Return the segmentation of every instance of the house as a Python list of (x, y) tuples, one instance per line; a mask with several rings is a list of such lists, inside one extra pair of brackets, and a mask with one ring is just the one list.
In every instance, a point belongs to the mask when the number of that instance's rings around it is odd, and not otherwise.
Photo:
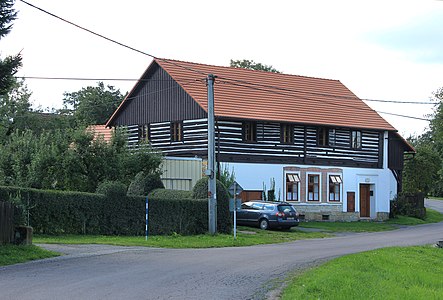
[(327, 220), (388, 219), (390, 202), (401, 188), (404, 153), (413, 153), (414, 149), (397, 133), (396, 129), (362, 101), (339, 81), (326, 79), (282, 74), (161, 59), (155, 59), (107, 122), (106, 126), (126, 126), (129, 142), (133, 145), (142, 140), (146, 140), (166, 155), (177, 158), (207, 158), (207, 93), (206, 78), (209, 73), (217, 76), (214, 84), (216, 152), (217, 161), (234, 169), (237, 182), (245, 189), (244, 199), (249, 197), (248, 190), (252, 193), (273, 189), (277, 200), (292, 202), (306, 219)]

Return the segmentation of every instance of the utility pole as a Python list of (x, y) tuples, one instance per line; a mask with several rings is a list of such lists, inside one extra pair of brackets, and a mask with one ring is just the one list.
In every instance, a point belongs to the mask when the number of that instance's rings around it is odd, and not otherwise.
[(206, 174), (208, 177), (208, 222), (209, 233), (213, 235), (216, 233), (217, 225), (217, 208), (216, 185), (216, 174), (215, 151), (215, 142), (214, 109), (214, 83), (215, 77), (213, 74), (209, 74), (207, 78), (208, 96), (208, 168)]

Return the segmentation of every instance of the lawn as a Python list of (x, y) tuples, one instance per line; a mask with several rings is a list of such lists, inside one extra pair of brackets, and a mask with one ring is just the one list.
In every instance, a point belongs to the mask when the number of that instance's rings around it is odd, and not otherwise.
[(41, 248), (34, 245), (25, 246), (7, 245), (0, 245), (0, 266), (3, 266), (13, 264), (20, 263), (28, 261), (52, 257), (60, 255), (58, 253), (46, 250)]
[(233, 240), (233, 235), (219, 234), (212, 236), (208, 234), (192, 236), (171, 235), (167, 236), (150, 236), (146, 242), (145, 237), (137, 236), (110, 236), (88, 235), (64, 235), (54, 236), (34, 235), (33, 239), (34, 243), (52, 243), (75, 244), (102, 244), (128, 246), (142, 246), (172, 248), (202, 248), (225, 247), (235, 247), (256, 245), (263, 244), (273, 244), (313, 238), (321, 238), (329, 236), (328, 234), (316, 232), (304, 232), (294, 229), (288, 231), (266, 230), (266, 231), (255, 228), (245, 227), (240, 226), (237, 236), (237, 240)]
[(441, 197), (426, 197), (433, 200), (443, 200), (443, 198)]
[(434, 223), (443, 221), (443, 215), (436, 211), (429, 208), (427, 208), (427, 214), (425, 220), (410, 217), (402, 216), (398, 216), (397, 218), (391, 219), (385, 222), (363, 222), (359, 221), (355, 222), (302, 222), (299, 226), (306, 228), (314, 228), (324, 230), (330, 232), (371, 232), (391, 230), (397, 229), (399, 225), (417, 225), (421, 224)]
[(283, 292), (281, 299), (384, 299), (443, 299), (443, 249), (429, 246), (420, 246), (416, 247), (397, 247), (380, 249), (346, 256), (335, 259), (321, 266), (314, 268), (294, 277)]

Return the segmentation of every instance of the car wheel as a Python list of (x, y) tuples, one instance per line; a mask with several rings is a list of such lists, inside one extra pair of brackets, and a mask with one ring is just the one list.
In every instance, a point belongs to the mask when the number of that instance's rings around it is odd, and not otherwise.
[(264, 219), (262, 219), (259, 221), (259, 225), (260, 229), (265, 230), (267, 230), (269, 228), (269, 224), (268, 220)]

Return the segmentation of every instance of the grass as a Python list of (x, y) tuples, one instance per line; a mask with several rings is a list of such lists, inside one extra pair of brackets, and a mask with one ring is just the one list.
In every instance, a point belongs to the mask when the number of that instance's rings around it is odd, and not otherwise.
[(426, 197), (433, 200), (443, 200), (443, 197), (435, 197), (429, 196), (431, 197)]
[(46, 258), (57, 256), (59, 255), (58, 253), (46, 250), (41, 248), (34, 245), (25, 246), (7, 245), (0, 245), (0, 266), (8, 265)]
[(359, 221), (355, 222), (310, 222), (300, 223), (299, 227), (300, 226), (306, 228), (314, 228), (324, 230), (330, 232), (372, 232), (392, 230), (397, 229), (399, 225), (415, 225), (433, 223), (439, 222), (443, 221), (443, 214), (429, 208), (427, 208), (427, 212), (425, 220), (410, 217), (402, 216), (398, 216), (385, 222), (363, 222)]
[(397, 247), (381, 249), (346, 256), (335, 259), (323, 265), (307, 271), (300, 275), (293, 278), (282, 294), (282, 300), (289, 299), (390, 299), (443, 299), (443, 249), (427, 246), (398, 248)]
[(202, 248), (225, 247), (235, 247), (256, 245), (263, 244), (273, 244), (313, 238), (321, 238), (329, 236), (328, 234), (316, 232), (303, 232), (296, 229), (285, 231), (268, 230), (266, 231), (255, 228), (243, 227), (239, 227), (240, 232), (237, 235), (237, 240), (233, 240), (233, 235), (219, 234), (212, 236), (207, 234), (191, 236), (172, 235), (166, 236), (150, 236), (146, 242), (145, 237), (137, 236), (111, 236), (89, 235), (61, 235), (57, 236), (35, 235), (33, 239), (34, 243), (87, 244), (102, 244), (126, 246), (141, 246), (171, 248)]

